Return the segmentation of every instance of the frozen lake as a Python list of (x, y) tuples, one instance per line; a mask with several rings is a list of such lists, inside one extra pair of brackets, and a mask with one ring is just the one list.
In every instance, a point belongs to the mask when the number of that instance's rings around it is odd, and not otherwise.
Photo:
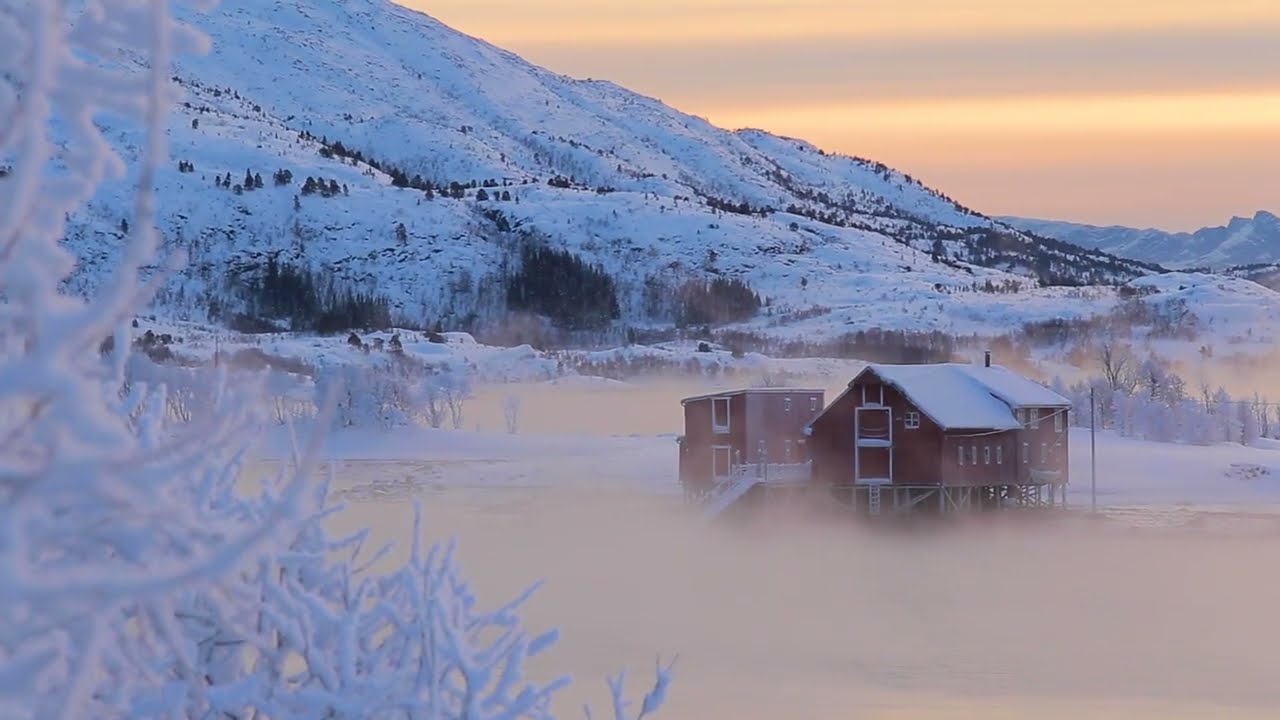
[[(1100, 434), (1098, 441), (1099, 503), (1114, 521), (992, 522), (914, 534), (875, 533), (775, 515), (750, 531), (699, 524), (679, 504), (670, 402), (629, 402), (624, 415), (614, 405), (569, 394), (563, 401), (584, 403), (572, 414), (546, 400), (533, 404), (522, 434), (417, 430), (335, 432), (326, 445), (336, 473), (333, 494), (350, 504), (334, 521), (343, 530), (372, 527), (375, 539), (409, 546), (414, 498), (424, 499), (431, 539), (459, 538), (461, 558), (483, 601), (499, 604), (538, 579), (547, 581), (525, 613), (532, 629), (560, 628), (562, 639), (537, 672), (570, 672), (576, 682), (561, 695), (560, 717), (579, 717), (585, 700), (604, 710), (606, 674), (626, 666), (638, 699), (658, 654), (680, 654), (671, 703), (659, 717), (675, 719), (884, 718), (951, 720), (1275, 718), (1280, 705), (1276, 650), (1280, 642), (1280, 582), (1273, 568), (1280, 553), (1280, 522), (1254, 515), (1274, 512), (1280, 499), (1280, 452), (1269, 448), (1159, 446)], [(1072, 431), (1072, 505), (1079, 510), (1089, 505), (1087, 432)]]
[(582, 701), (604, 706), (604, 674), (626, 665), (638, 695), (657, 653), (680, 653), (679, 674), (665, 718), (1080, 718), (1272, 718), (1280, 704), (1275, 647), (1280, 638), (1280, 586), (1273, 569), (1280, 536), (1134, 530), (1119, 525), (1065, 521), (1045, 525), (1020, 522), (943, 529), (912, 535), (820, 526), (778, 515), (750, 529), (701, 526), (669, 496), (568, 481), (543, 486), (443, 486), (371, 499), (367, 463), (342, 464), (336, 489), (363, 486), (367, 491), (336, 521), (345, 529), (371, 525), (378, 539), (407, 543), (411, 526), (410, 495), (426, 497), (429, 532), (435, 538), (457, 536), (464, 565), (483, 599), (496, 603), (540, 578), (546, 581), (525, 615), (534, 628), (560, 627), (564, 635), (548, 659), (576, 680), (562, 696), (561, 717), (578, 717)]

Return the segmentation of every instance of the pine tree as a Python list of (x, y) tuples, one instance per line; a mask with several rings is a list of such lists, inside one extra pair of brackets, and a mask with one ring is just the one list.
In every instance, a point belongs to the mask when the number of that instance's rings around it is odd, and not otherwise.
[(407, 229), (403, 223), (398, 223), (395, 229), (395, 236), (397, 244), (402, 247), (407, 246), (408, 240)]

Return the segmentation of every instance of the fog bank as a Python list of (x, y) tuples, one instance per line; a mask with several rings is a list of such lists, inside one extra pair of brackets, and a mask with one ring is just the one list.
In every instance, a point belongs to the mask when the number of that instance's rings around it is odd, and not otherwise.
[[(912, 718), (1203, 717), (1270, 717), (1280, 705), (1274, 650), (1280, 635), (1280, 582), (1272, 571), (1280, 540), (1155, 533), (1070, 521), (1047, 523), (1005, 518), (912, 533), (859, 531), (847, 523), (773, 514), (748, 527), (705, 526), (670, 499), (619, 491), (575, 489), (448, 489), (425, 498), (431, 538), (459, 537), (462, 563), (484, 601), (495, 605), (537, 579), (547, 581), (525, 613), (532, 629), (561, 628), (562, 640), (537, 670), (572, 671), (576, 683), (561, 696), (561, 717), (579, 717), (583, 700), (605, 709), (604, 674), (628, 666), (637, 699), (657, 654), (679, 654), (677, 683), (663, 718)], [(353, 503), (335, 522), (344, 529), (371, 525), (377, 539), (409, 545), (412, 509), (401, 501)]]

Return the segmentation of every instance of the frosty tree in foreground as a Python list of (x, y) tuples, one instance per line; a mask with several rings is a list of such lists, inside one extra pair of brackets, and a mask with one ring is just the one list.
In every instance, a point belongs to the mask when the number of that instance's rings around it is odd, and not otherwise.
[[(151, 189), (163, 158), (170, 50), (199, 47), (198, 35), (170, 20), (167, 0), (0, 0), (0, 164), (12, 166), (0, 182), (0, 718), (343, 718), (392, 717), (485, 720), (549, 717), (549, 699), (562, 683), (539, 686), (522, 681), (523, 662), (549, 645), (555, 635), (530, 638), (515, 613), (522, 600), (482, 613), (448, 550), (414, 548), (410, 561), (389, 573), (370, 572), (354, 554), (363, 538), (335, 542), (322, 525), (337, 508), (326, 507), (324, 490), (305, 490), (318, 453), (316, 438), (292, 459), (289, 472), (260, 480), (256, 494), (246, 494), (242, 474), (249, 442), (263, 419), (255, 411), (256, 387), (241, 381), (209, 387), (185, 423), (165, 423), (173, 408), (163, 387), (124, 381), (131, 341), (128, 319), (146, 304), (157, 280), (142, 279), (157, 253)], [(67, 215), (79, 209), (106, 177), (122, 177), (124, 165), (92, 123), (100, 111), (136, 120), (148, 128), (128, 243), (113, 276), (88, 303), (60, 291), (75, 261), (59, 244)], [(660, 667), (656, 684), (639, 709), (645, 715), (662, 702), (670, 675)], [(611, 683), (617, 717), (625, 715), (620, 682)], [(145, 59), (150, 70), (129, 70), (135, 59)], [(106, 337), (114, 338), (112, 352), (98, 353)]]

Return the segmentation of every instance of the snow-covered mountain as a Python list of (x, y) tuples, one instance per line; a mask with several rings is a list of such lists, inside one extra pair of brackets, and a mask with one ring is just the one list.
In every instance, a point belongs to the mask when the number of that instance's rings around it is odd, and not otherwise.
[(1280, 262), (1280, 218), (1268, 211), (1259, 211), (1252, 218), (1234, 217), (1224, 226), (1205, 227), (1191, 233), (1112, 226), (1102, 227), (1067, 222), (1009, 217), (1001, 217), (1001, 221), (1023, 230), (1083, 247), (1096, 249), (1119, 256), (1176, 269), (1197, 268), (1223, 269), (1240, 266)]
[[(537, 312), (529, 294), (571, 295), (583, 287), (616, 297), (614, 316), (631, 324), (672, 322), (690, 302), (742, 300), (733, 285), (689, 296), (687, 281), (732, 278), (766, 299), (769, 325), (821, 307), (848, 326), (967, 329), (1095, 310), (1090, 301), (1064, 302), (1062, 289), (1036, 286), (1107, 283), (1139, 276), (1152, 268), (1060, 242), (1035, 238), (964, 207), (884, 164), (825, 153), (808, 143), (755, 130), (728, 131), (607, 82), (566, 78), (385, 0), (223, 0), (212, 12), (186, 18), (212, 37), (208, 56), (180, 59), (175, 75), (187, 94), (169, 125), (172, 164), (159, 174), (160, 225), (172, 250), (185, 250), (190, 264), (157, 301), (162, 311), (180, 318), (228, 317), (242, 310), (281, 314), (279, 267), (308, 268), (332, 296), (354, 290), (386, 299), (401, 319), (458, 326), (507, 314), (516, 295)], [(90, 288), (115, 255), (128, 219), (127, 182), (106, 187), (72, 223), (68, 239), (83, 261), (75, 283)], [(516, 281), (534, 246), (568, 251), (593, 271), (561, 258), (546, 266), (552, 288)], [(134, 129), (107, 125), (129, 161), (137, 158), (141, 138)], [(892, 302), (911, 304), (902, 313), (885, 311)]]

